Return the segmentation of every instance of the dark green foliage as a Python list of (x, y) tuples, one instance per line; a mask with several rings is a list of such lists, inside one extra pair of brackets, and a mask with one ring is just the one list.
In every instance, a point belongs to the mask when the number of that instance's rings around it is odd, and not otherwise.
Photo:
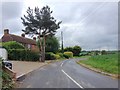
[(58, 51), (59, 47), (59, 42), (57, 38), (53, 36), (51, 37), (47, 37), (46, 40), (46, 52), (52, 52), (56, 53)]
[(0, 83), (0, 87), (2, 83), (2, 90), (11, 90), (14, 86), (14, 84), (11, 77), (10, 76), (10, 75), (3, 70), (2, 69), (3, 65), (2, 67), (2, 63), (3, 59), (1, 57), (0, 60), (0, 80), (2, 79), (2, 81), (0, 81)]
[(11, 49), (9, 50), (8, 51), (8, 58), (11, 60), (19, 60), (26, 61), (24, 60), (29, 61), (38, 61), (39, 59), (39, 54), (36, 52), (32, 52), (31, 50), (19, 49)]
[(64, 58), (69, 59), (69, 56), (65, 54), (63, 54)]
[(64, 58), (64, 54), (62, 53), (57, 53), (58, 56), (59, 54), (60, 58)]
[[(51, 52), (55, 53), (58, 52), (59, 48), (59, 43), (58, 39), (54, 36), (48, 36), (50, 37), (46, 37), (46, 43), (45, 52)], [(40, 47), (40, 43), (38, 39), (37, 44), (37, 46)], [(43, 44), (43, 40), (41, 38), (42, 42)]]
[(45, 60), (55, 60), (56, 58), (54, 53), (50, 52), (46, 52), (45, 55)]
[(68, 51), (73, 52), (73, 47), (66, 47), (64, 50), (65, 52)]
[(99, 55), (100, 51), (96, 50), (95, 52), (94, 50), (94, 55)]
[(54, 35), (57, 29), (60, 28), (59, 26), (61, 22), (56, 23), (56, 21), (52, 15), (51, 17), (51, 15), (53, 11), (51, 11), (49, 6), (45, 6), (41, 9), (40, 9), (37, 7), (34, 8), (36, 9), (30, 9), (32, 8), (28, 7), (27, 12), (27, 16), (24, 15), (24, 17), (21, 17), (21, 18), (23, 22), (22, 22), (25, 27), (25, 30), (22, 31), (26, 33), (24, 34), (34, 34), (39, 35), (40, 33), (39, 30), (44, 31), (40, 34), (43, 35), (43, 36), (46, 35)]
[[(56, 22), (56, 21), (52, 15), (51, 15), (53, 11), (51, 11), (49, 6), (45, 6), (41, 9), (40, 9), (37, 7), (34, 8), (36, 9), (30, 9), (32, 8), (28, 7), (27, 12), (27, 17), (25, 14), (24, 17), (21, 17), (23, 25), (25, 26), (25, 30), (21, 30), (26, 34), (28, 34), (33, 36), (34, 35), (40, 36), (39, 37), (40, 45), (39, 49), (41, 52), (40, 51), (41, 55), (41, 59), (40, 57), (41, 61), (43, 61), (44, 63), (45, 59), (44, 61), (45, 57), (44, 58), (45, 54), (45, 39), (47, 36), (51, 36), (55, 35), (55, 34), (58, 28), (59, 30), (61, 22), (60, 20), (60, 22)], [(43, 45), (40, 39), (41, 37), (43, 40)]]
[(79, 56), (79, 55), (81, 51), (81, 47), (79, 46), (74, 46), (73, 49), (73, 55), (75, 56)]
[(75, 46), (73, 47), (67, 47), (63, 50), (66, 52), (67, 51), (73, 52), (74, 57), (75, 56), (79, 56), (79, 55), (81, 51), (81, 47), (79, 46)]
[(11, 90), (14, 86), (12, 79), (10, 76), (10, 75), (3, 71), (2, 74), (2, 80), (3, 78), (2, 85), (2, 90)]
[(7, 49), (7, 50), (12, 49), (25, 49), (25, 47), (21, 44), (15, 41), (11, 41), (3, 43), (2, 42), (3, 47)]
[(107, 51), (103, 50), (101, 52), (102, 56), (103, 55), (107, 54)]

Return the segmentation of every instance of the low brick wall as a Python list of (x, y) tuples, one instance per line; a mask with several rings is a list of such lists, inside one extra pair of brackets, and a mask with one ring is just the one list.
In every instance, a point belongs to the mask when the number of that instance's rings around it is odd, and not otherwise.
[(6, 67), (2, 67), (2, 70), (9, 74), (13, 80), (16, 80), (16, 73), (12, 71), (12, 70)]

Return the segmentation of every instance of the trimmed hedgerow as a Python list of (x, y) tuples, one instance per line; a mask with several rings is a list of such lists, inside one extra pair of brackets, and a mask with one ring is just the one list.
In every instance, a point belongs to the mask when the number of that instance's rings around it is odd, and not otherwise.
[(28, 61), (38, 61), (39, 59), (39, 53), (35, 52), (30, 51), (32, 50), (22, 49), (11, 49), (9, 50), (8, 51), (8, 56), (9, 60), (15, 60)]
[(73, 57), (73, 53), (71, 52), (64, 52), (64, 57), (67, 58), (72, 58)]
[(25, 47), (21, 44), (15, 41), (8, 41), (10, 42), (6, 42), (2, 43), (2, 46), (8, 50), (11, 49), (25, 49)]

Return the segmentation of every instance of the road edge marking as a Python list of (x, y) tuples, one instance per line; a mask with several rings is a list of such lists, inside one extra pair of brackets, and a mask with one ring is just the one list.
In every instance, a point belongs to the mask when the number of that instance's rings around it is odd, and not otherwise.
[(60, 70), (71, 80), (78, 86), (83, 89), (83, 87), (71, 77), (63, 70)]

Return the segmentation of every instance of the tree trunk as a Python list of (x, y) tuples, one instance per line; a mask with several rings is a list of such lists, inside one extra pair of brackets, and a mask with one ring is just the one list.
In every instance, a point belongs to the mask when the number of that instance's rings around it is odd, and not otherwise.
[(42, 52), (42, 62), (45, 62), (45, 37), (44, 35), (43, 39)]
[(42, 41), (39, 35), (39, 45), (40, 43), (39, 50), (40, 55), (39, 60), (41, 63), (42, 59)]

